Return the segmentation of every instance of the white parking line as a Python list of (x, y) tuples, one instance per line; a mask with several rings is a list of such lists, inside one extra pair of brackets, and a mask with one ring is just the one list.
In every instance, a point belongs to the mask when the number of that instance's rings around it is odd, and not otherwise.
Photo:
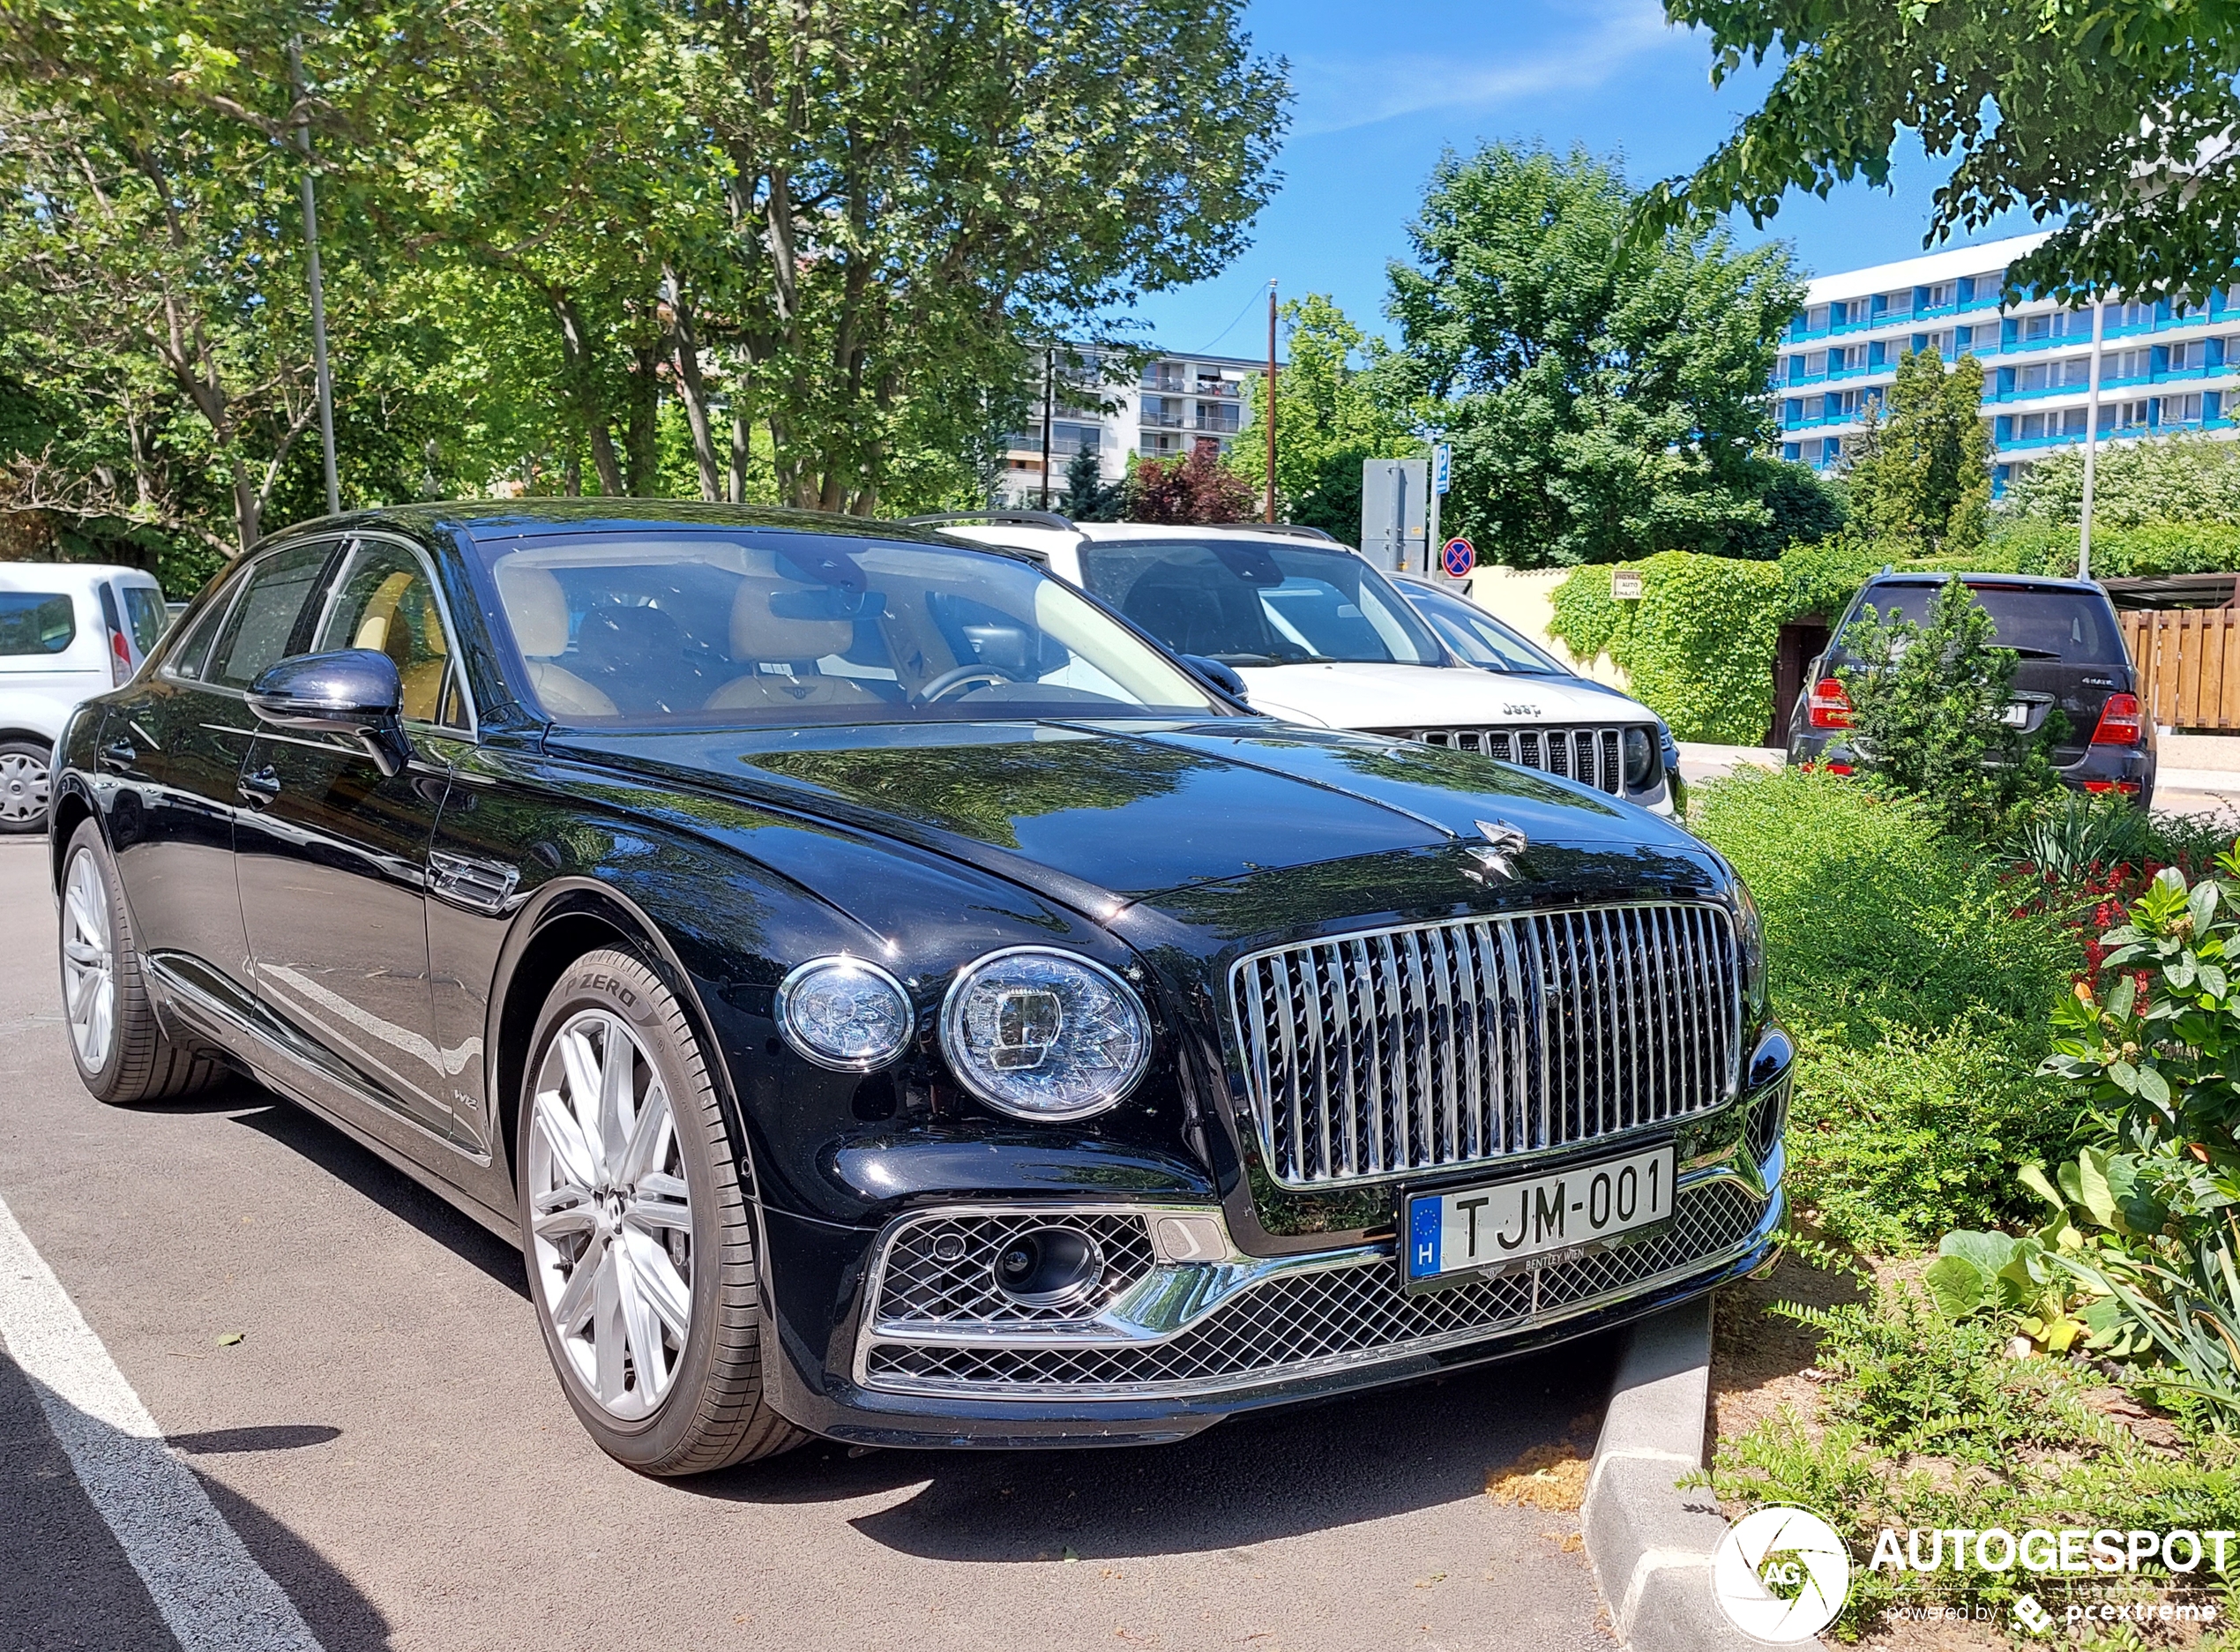
[(319, 1652), (318, 1643), (287, 1596), (251, 1557), (192, 1472), (167, 1444), (154, 1420), (5, 1205), (0, 1200), (0, 1341), (34, 1385), (49, 1426), (73, 1465), (78, 1481), (116, 1536), (183, 1652)]

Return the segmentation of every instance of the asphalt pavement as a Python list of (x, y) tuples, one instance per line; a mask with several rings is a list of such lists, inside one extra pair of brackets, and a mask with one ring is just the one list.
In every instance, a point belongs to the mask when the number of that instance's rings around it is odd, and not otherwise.
[(245, 1081), (185, 1105), (119, 1110), (93, 1103), (74, 1078), (60, 1011), (43, 841), (0, 841), (0, 1648), (162, 1652), (205, 1645), (345, 1648), (758, 1648), (1037, 1652), (1088, 1647), (1399, 1652), (1415, 1648), (1610, 1648), (1572, 1517), (1493, 1501), (1487, 1474), (1567, 1437), (1591, 1441), (1617, 1352), (1610, 1337), (1424, 1385), (1227, 1423), (1176, 1446), (1070, 1454), (849, 1452), (828, 1443), (699, 1480), (651, 1481), (604, 1459), (567, 1410), (531, 1318), (519, 1254), (318, 1120)]

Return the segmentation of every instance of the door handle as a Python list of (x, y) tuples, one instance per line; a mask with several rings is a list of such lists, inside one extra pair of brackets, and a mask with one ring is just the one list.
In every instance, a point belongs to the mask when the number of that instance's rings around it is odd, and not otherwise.
[(129, 773), (137, 762), (138, 749), (128, 741), (119, 739), (100, 748), (97, 757), (98, 766), (114, 773)]
[(242, 800), (251, 808), (262, 808), (276, 798), (281, 789), (280, 778), (273, 766), (267, 766), (261, 769), (242, 775), (237, 783), (237, 792)]

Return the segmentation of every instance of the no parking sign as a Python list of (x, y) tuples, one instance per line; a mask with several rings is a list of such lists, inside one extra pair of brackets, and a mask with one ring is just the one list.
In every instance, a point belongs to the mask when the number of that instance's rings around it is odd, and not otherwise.
[(1460, 579), (1468, 577), (1475, 566), (1475, 549), (1468, 538), (1457, 536), (1445, 542), (1442, 550), (1442, 564), (1445, 572), (1450, 578)]

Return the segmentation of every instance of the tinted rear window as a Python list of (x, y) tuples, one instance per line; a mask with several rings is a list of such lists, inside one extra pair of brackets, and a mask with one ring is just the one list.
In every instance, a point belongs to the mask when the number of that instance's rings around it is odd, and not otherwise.
[[(2050, 658), (2081, 664), (2120, 664), (2127, 656), (2107, 603), (2091, 594), (2061, 589), (1989, 586), (1969, 587), (1978, 603), (1995, 621), (1997, 645), (2022, 652), (2025, 657)], [(1896, 584), (1868, 587), (1864, 600), (1886, 619), (1893, 609), (1916, 624), (1926, 624), (1940, 587), (1923, 584)]]
[(0, 593), (0, 655), (31, 655), (60, 654), (67, 649), (75, 637), (74, 609), (68, 594), (37, 593)]
[(144, 657), (160, 639), (167, 624), (167, 611), (161, 592), (153, 587), (123, 585), (119, 587), (124, 603), (126, 615), (138, 654)]

